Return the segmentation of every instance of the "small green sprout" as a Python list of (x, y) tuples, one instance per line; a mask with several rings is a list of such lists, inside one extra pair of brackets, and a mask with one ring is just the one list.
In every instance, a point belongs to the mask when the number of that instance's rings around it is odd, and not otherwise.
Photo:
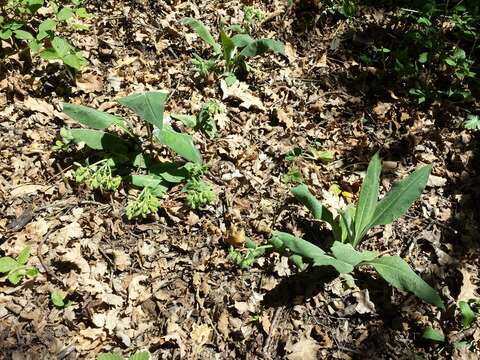
[(246, 248), (244, 252), (231, 246), (229, 247), (227, 259), (231, 261), (241, 268), (246, 269), (250, 268), (259, 257), (263, 256), (266, 250), (272, 248), (272, 245), (267, 245), (257, 246), (254, 242), (249, 239), (247, 239), (245, 244)]
[(58, 290), (54, 290), (50, 295), (51, 301), (57, 308), (65, 308), (73, 304), (73, 302), (69, 300), (65, 301), (66, 297), (62, 292)]
[(38, 271), (35, 267), (31, 267), (26, 265), (30, 256), (31, 247), (25, 247), (20, 253), (16, 259), (8, 256), (2, 257), (0, 259), (0, 273), (7, 274), (7, 278), (11, 284), (16, 285), (22, 280), (24, 276), (31, 278), (37, 275)]
[(153, 194), (151, 188), (145, 187), (140, 193), (138, 197), (133, 200), (129, 200), (126, 209), (126, 215), (129, 220), (140, 217), (145, 219), (147, 215), (157, 212), (161, 204), (159, 199)]
[[(137, 351), (128, 358), (128, 360), (149, 360), (150, 358), (150, 353), (147, 351)], [(97, 358), (97, 360), (123, 360), (125, 359), (121, 356), (115, 353), (111, 352), (107, 353), (100, 354)]]
[(301, 171), (298, 167), (294, 166), (293, 166), (291, 167), (290, 167), (287, 173), (283, 175), (281, 180), (284, 184), (295, 183), (303, 183), (304, 181), (303, 175)]

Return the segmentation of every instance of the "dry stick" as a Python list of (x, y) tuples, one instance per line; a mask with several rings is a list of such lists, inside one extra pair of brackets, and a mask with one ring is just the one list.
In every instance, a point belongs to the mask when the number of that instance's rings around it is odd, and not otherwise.
[(43, 260), (43, 257), (41, 253), (41, 250), (48, 236), (53, 232), (53, 228), (52, 228), (43, 236), (42, 240), (37, 248), (37, 256), (42, 266), (45, 270), (47, 275), (54, 278), (63, 287), (64, 285), (63, 281), (56, 276), (55, 273), (50, 270)]
[(273, 337), (274, 327), (275, 329), (276, 323), (277, 323), (283, 308), (279, 306), (276, 310), (274, 315), (270, 326), (269, 333), (265, 342), (263, 350), (264, 358), (267, 359), (271, 359), (269, 352), (269, 348), (270, 348)]

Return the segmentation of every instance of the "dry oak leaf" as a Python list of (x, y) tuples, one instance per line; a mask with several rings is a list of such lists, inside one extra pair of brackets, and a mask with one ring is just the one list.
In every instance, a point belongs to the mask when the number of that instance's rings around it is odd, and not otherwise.
[(134, 277), (133, 278), (128, 287), (128, 291), (129, 299), (132, 300), (140, 299), (140, 301), (145, 298), (148, 297), (148, 292), (145, 286), (144, 286), (139, 283), (149, 278), (145, 275), (139, 275)]
[(193, 329), (191, 333), (191, 338), (196, 345), (200, 347), (207, 343), (209, 341), (211, 333), (211, 329), (208, 325), (204, 324), (201, 325), (197, 326), (196, 325)]
[(23, 196), (29, 194), (35, 193), (39, 191), (43, 192), (47, 190), (50, 186), (31, 184), (24, 184), (16, 187), (12, 190), (11, 189), (10, 198), (14, 198)]
[(472, 281), (472, 276), (473, 274), (469, 272), (466, 268), (464, 268), (460, 270), (463, 276), (463, 281), (461, 289), (457, 299), (459, 301), (467, 301), (478, 298), (477, 287)]
[(101, 92), (103, 89), (103, 81), (101, 77), (97, 75), (90, 73), (83, 73), (76, 77), (76, 87), (80, 90), (86, 93), (97, 92)]
[(257, 97), (253, 95), (249, 89), (247, 84), (243, 82), (237, 81), (229, 87), (226, 83), (222, 78), (220, 84), (223, 94), (223, 100), (230, 98), (236, 99), (241, 101), (239, 106), (249, 110), (251, 107), (255, 107), (260, 110), (265, 111), (262, 101)]
[(319, 346), (316, 341), (311, 338), (303, 338), (294, 344), (289, 343), (285, 346), (285, 350), (290, 354), (285, 357), (289, 360), (314, 360), (318, 359), (317, 355), (318, 349), (319, 351)]
[(30, 97), (29, 97), (25, 99), (23, 103), (26, 108), (34, 112), (39, 112), (45, 114), (45, 115), (54, 116), (58, 114), (53, 105), (43, 100)]
[(370, 300), (369, 293), (367, 289), (365, 289), (365, 290), (354, 293), (353, 295), (357, 300), (357, 306), (356, 304), (355, 310), (360, 314), (371, 313), (375, 313), (375, 307), (374, 303)]

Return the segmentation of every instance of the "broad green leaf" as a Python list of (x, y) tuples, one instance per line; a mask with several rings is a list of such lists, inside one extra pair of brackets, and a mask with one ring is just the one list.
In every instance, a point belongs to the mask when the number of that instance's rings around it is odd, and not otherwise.
[(63, 112), (71, 118), (76, 121), (91, 128), (99, 130), (103, 130), (113, 125), (116, 125), (122, 128), (126, 128), (126, 123), (124, 119), (118, 117), (105, 112), (104, 112), (85, 106), (73, 104), (65, 103), (63, 105)]
[(376, 225), (383, 225), (391, 223), (406, 213), (407, 210), (420, 195), (423, 191), (427, 183), (432, 167), (433, 166), (429, 165), (415, 171), (404, 180), (394, 183), (391, 189), (382, 200), (378, 203), (370, 223), (369, 228)]
[(1, 257), (0, 260), (0, 273), (6, 273), (18, 267), (19, 265), (17, 261), (11, 257), (5, 256), (7, 257)]
[(355, 214), (354, 223), (354, 239), (353, 246), (356, 247), (359, 243), (367, 231), (375, 210), (377, 204), (378, 196), (380, 172), (381, 172), (381, 162), (377, 152), (371, 160), (368, 167), (367, 172), (360, 191), (359, 199)]
[(97, 358), (97, 360), (123, 360), (123, 356), (122, 358), (120, 355), (113, 353), (102, 353), (104, 354), (100, 354)]
[(20, 268), (16, 268), (9, 272), (7, 278), (11, 284), (12, 283), (13, 285), (17, 285), (22, 279), (25, 274), (25, 269), (21, 267)]
[(16, 260), (19, 265), (25, 265), (28, 261), (28, 260), (30, 256), (31, 250), (32, 249), (28, 246), (21, 251)]
[(35, 39), (34, 37), (30, 32), (22, 30), (15, 30), (14, 33), (14, 35), (17, 39), (22, 40), (31, 41)]
[(246, 34), (236, 34), (238, 35), (234, 35), (231, 39), (235, 47), (239, 48), (243, 48), (255, 41), (250, 35)]
[(77, 52), (73, 54), (69, 54), (63, 57), (62, 60), (64, 64), (69, 66), (74, 69), (79, 71), (82, 67), (86, 65), (87, 63), (86, 59), (78, 52)]
[(187, 115), (171, 113), (170, 115), (172, 119), (180, 121), (186, 126), (193, 129), (194, 128), (197, 126), (197, 117), (192, 115)]
[(209, 45), (212, 46), (215, 52), (216, 53), (220, 52), (220, 46), (215, 40), (211, 34), (208, 28), (199, 20), (189, 17), (188, 17), (181, 20), (181, 23), (185, 25), (189, 25), (197, 34), (197, 35)]
[(443, 342), (445, 341), (445, 337), (442, 331), (440, 330), (434, 329), (431, 327), (427, 327), (424, 331), (422, 335), (423, 338), (425, 339), (432, 340), (438, 342)]
[(57, 23), (55, 20), (51, 19), (45, 19), (39, 26), (37, 36), (36, 35), (37, 40), (42, 40), (49, 36), (51, 35), (49, 33), (55, 30)]
[(150, 353), (147, 351), (137, 351), (137, 352), (129, 357), (129, 360), (149, 360), (150, 358)]
[(128, 143), (124, 140), (114, 135), (99, 130), (85, 129), (70, 129), (69, 134), (71, 135), (74, 142), (78, 143), (82, 142), (92, 149), (97, 150), (105, 150), (114, 153), (124, 155), (128, 154)]
[(170, 126), (166, 126), (162, 129), (156, 129), (154, 132), (156, 139), (162, 144), (168, 147), (187, 160), (192, 162), (201, 164), (203, 160), (199, 151), (195, 146), (192, 138), (190, 135), (176, 132)]
[(354, 249), (352, 245), (348, 244), (340, 243), (342, 242), (335, 241), (332, 247), (331, 246), (331, 251), (335, 258), (343, 262), (349, 263), (353, 266), (356, 266), (361, 263), (365, 261), (369, 261), (373, 260), (378, 257), (378, 252), (366, 251), (360, 252)]
[(42, 47), (41, 43), (40, 42), (36, 40), (33, 40), (28, 43), (28, 47), (29, 47), (32, 54), (36, 54)]
[(29, 277), (33, 277), (37, 275), (38, 275), (39, 272), (37, 268), (35, 267), (29, 267), (25, 270), (25, 274)]
[(354, 269), (353, 265), (335, 258), (328, 255), (323, 255), (314, 258), (314, 266), (332, 266), (341, 274), (346, 274), (351, 273)]
[(336, 239), (341, 241), (339, 242), (344, 242), (348, 240), (349, 242), (353, 243), (353, 235), (354, 231), (353, 226), (353, 220), (356, 212), (356, 208), (351, 204), (345, 209), (340, 211), (338, 219), (339, 219), (339, 228), (340, 228), (338, 236), (334, 233)]
[(13, 31), (10, 29), (0, 29), (0, 39), (7, 40), (11, 38), (13, 34)]
[(440, 308), (445, 309), (444, 305), (437, 292), (415, 273), (403, 259), (397, 256), (385, 256), (369, 261), (364, 262), (374, 267), (375, 269), (388, 283), (402, 291), (410, 291), (423, 300)]
[(144, 120), (160, 129), (163, 129), (163, 116), (165, 107), (165, 103), (168, 96), (167, 92), (154, 91), (156, 92), (147, 92), (131, 95), (118, 99), (119, 103), (129, 108)]
[(149, 172), (164, 179), (166, 181), (170, 183), (180, 183), (186, 180), (188, 176), (188, 171), (180, 163), (174, 162), (168, 162), (166, 163), (156, 163), (149, 167)]
[(54, 305), (60, 308), (64, 307), (65, 306), (64, 297), (60, 291), (58, 290), (54, 290), (51, 294), (51, 300)]
[(285, 232), (273, 231), (269, 242), (273, 245), (276, 250), (282, 251), (286, 249), (290, 250), (292, 253), (300, 255), (304, 257), (312, 259), (325, 255), (325, 252), (319, 247), (305, 240)]
[(220, 33), (220, 37), (223, 49), (223, 55), (226, 62), (229, 63), (232, 59), (233, 52), (235, 48), (235, 46), (232, 40), (231, 39), (225, 32), (221, 31)]
[(75, 15), (74, 11), (70, 8), (68, 7), (64, 7), (58, 12), (56, 16), (59, 21), (65, 21), (69, 19)]
[(40, 57), (46, 60), (55, 60), (60, 59), (60, 55), (57, 53), (55, 49), (52, 48), (48, 48), (39, 53)]
[(271, 51), (277, 54), (285, 55), (285, 48), (283, 43), (279, 41), (270, 39), (259, 39), (252, 42), (243, 49), (240, 53), (241, 56), (248, 57), (252, 57), (263, 54), (268, 51)]
[(59, 57), (63, 59), (65, 57), (71, 53), (74, 49), (70, 43), (66, 40), (64, 38), (58, 37), (54, 37), (54, 38), (51, 43), (52, 44), (52, 48), (55, 50)]
[(312, 214), (314, 219), (328, 222), (332, 227), (336, 225), (333, 218), (333, 214), (318, 201), (315, 196), (311, 193), (306, 185), (302, 184), (291, 189), (291, 192), (297, 200), (307, 207)]
[(459, 308), (461, 313), (462, 319), (462, 324), (463, 328), (469, 328), (473, 321), (475, 320), (476, 316), (474, 312), (466, 301), (460, 301), (459, 304)]
[(155, 196), (160, 197), (167, 193), (169, 189), (168, 184), (161, 178), (157, 176), (153, 175), (132, 175), (131, 180), (132, 184), (138, 187), (143, 188), (147, 187), (151, 189), (151, 193)]

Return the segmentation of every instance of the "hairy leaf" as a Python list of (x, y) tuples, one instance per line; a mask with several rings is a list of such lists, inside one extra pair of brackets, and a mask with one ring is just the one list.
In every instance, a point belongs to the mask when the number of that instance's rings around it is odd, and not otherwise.
[(150, 358), (150, 353), (147, 351), (137, 351), (137, 352), (129, 357), (129, 360), (149, 360)]
[(89, 147), (94, 150), (103, 150), (118, 154), (124, 155), (128, 153), (128, 143), (124, 140), (114, 135), (105, 132), (100, 130), (84, 129), (70, 129), (68, 131), (72, 138), (75, 143), (83, 142)]
[(0, 260), (0, 273), (6, 273), (18, 267), (19, 265), (17, 261), (11, 257), (7, 257), (1, 257)]
[(291, 189), (291, 192), (297, 200), (307, 207), (311, 212), (314, 218), (315, 219), (325, 221), (333, 226), (334, 222), (332, 213), (319, 202), (316, 198), (309, 190), (307, 186), (302, 184)]
[(354, 249), (352, 245), (348, 244), (340, 243), (342, 242), (335, 241), (332, 247), (331, 246), (331, 251), (335, 258), (341, 261), (351, 264), (352, 266), (356, 266), (361, 263), (365, 261), (369, 261), (373, 260), (378, 257), (378, 252), (366, 251), (360, 252)]
[(113, 353), (102, 353), (104, 354), (100, 354), (97, 358), (97, 360), (123, 360), (123, 359), (120, 355)]
[(28, 260), (30, 256), (31, 250), (32, 249), (28, 246), (21, 251), (16, 260), (19, 265), (25, 265), (28, 261)]
[(422, 336), (424, 339), (432, 340), (438, 342), (443, 342), (445, 341), (445, 337), (442, 331), (437, 329), (435, 329), (429, 326), (429, 327), (426, 328), (423, 333)]
[(76, 121), (91, 128), (100, 130), (104, 130), (112, 125), (116, 125), (122, 128), (126, 126), (125, 120), (116, 116), (85, 106), (73, 104), (65, 103), (63, 105), (63, 112), (71, 118)]
[(170, 183), (180, 183), (184, 181), (188, 176), (188, 171), (180, 163), (174, 162), (169, 162), (165, 163), (157, 163), (150, 166), (149, 171), (153, 174), (162, 178), (166, 181)]
[(189, 161), (201, 164), (202, 162), (202, 158), (200, 153), (193, 143), (192, 137), (190, 135), (176, 132), (170, 126), (166, 126), (160, 130), (158, 129), (154, 132), (156, 139), (162, 144), (167, 146), (184, 158)]
[(118, 99), (119, 103), (129, 108), (146, 121), (160, 129), (163, 129), (163, 117), (166, 99), (167, 99), (169, 93), (157, 91), (155, 92), (147, 92), (131, 95)]
[(403, 259), (397, 256), (385, 256), (369, 261), (364, 262), (374, 267), (375, 269), (388, 283), (402, 291), (410, 291), (423, 300), (440, 308), (445, 309), (444, 305), (437, 292), (415, 273)]
[(392, 188), (380, 202), (378, 203), (370, 223), (369, 227), (388, 224), (402, 216), (419, 196), (423, 191), (425, 187), (432, 168), (430, 164), (415, 171), (404, 180), (394, 183)]
[(279, 54), (284, 55), (285, 53), (284, 44), (280, 41), (269, 39), (259, 39), (252, 42), (245, 47), (240, 53), (241, 56), (248, 57), (252, 57), (263, 54), (269, 51)]
[(377, 152), (371, 160), (368, 167), (366, 175), (361, 188), (359, 199), (355, 214), (354, 223), (354, 239), (353, 246), (356, 247), (359, 243), (367, 231), (376, 207), (378, 198), (379, 183), (381, 168), (381, 162)]
[(170, 115), (172, 119), (180, 121), (186, 126), (193, 129), (194, 128), (197, 126), (197, 117), (192, 115), (176, 114), (174, 113), (170, 114)]
[(239, 48), (243, 48), (249, 45), (253, 42), (255, 41), (250, 35), (246, 34), (236, 34), (238, 35), (234, 35), (231, 39), (235, 47)]
[(232, 40), (225, 32), (221, 31), (220, 33), (220, 37), (223, 48), (223, 53), (224, 59), (227, 63), (227, 64), (231, 61), (233, 52), (235, 50), (235, 46)]
[(189, 25), (197, 34), (201, 39), (205, 41), (208, 45), (212, 46), (215, 52), (220, 52), (220, 46), (215, 40), (211, 34), (208, 28), (199, 20), (189, 17), (188, 17), (181, 20), (181, 24)]
[(155, 175), (131, 175), (131, 181), (133, 185), (138, 187), (143, 188), (147, 187), (151, 189), (152, 194), (156, 196), (162, 196), (167, 192), (169, 188), (167, 183), (165, 183), (163, 179)]

